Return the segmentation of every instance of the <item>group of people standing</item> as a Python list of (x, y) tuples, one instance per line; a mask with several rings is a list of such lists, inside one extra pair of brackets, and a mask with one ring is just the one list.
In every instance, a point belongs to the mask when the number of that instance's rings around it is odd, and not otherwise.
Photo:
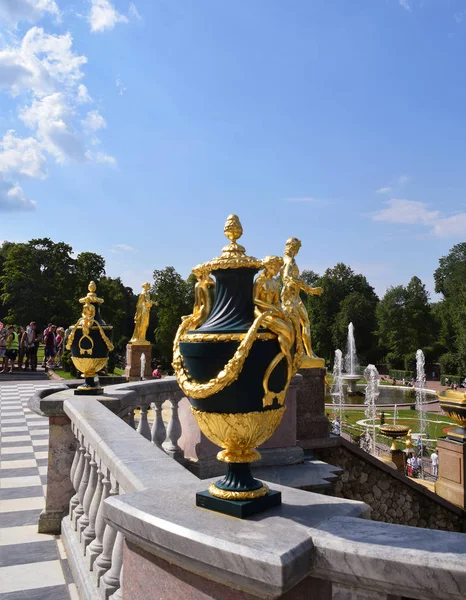
[(0, 359), (3, 359), (3, 364), (0, 373), (12, 373), (16, 362), (18, 370), (28, 370), (37, 371), (38, 352), (41, 342), (44, 346), (44, 355), (42, 366), (49, 368), (59, 368), (61, 365), (61, 358), (63, 353), (65, 332), (63, 327), (57, 327), (50, 322), (46, 328), (42, 333), (38, 330), (36, 322), (32, 321), (27, 327), (20, 327), (18, 332), (13, 325), (9, 325), (0, 329)]

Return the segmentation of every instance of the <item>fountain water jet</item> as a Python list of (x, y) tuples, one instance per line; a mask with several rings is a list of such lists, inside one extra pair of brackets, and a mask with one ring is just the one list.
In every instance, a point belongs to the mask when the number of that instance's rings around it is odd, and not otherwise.
[(420, 447), (420, 470), (421, 478), (424, 478), (423, 460), (424, 448), (424, 438), (426, 426), (425, 411), (426, 398), (425, 385), (425, 358), (422, 350), (418, 349), (416, 353), (416, 380), (415, 389), (416, 397), (416, 410), (418, 411), (418, 415)]
[[(331, 390), (331, 394), (333, 406), (334, 420), (338, 420), (340, 424), (340, 430), (337, 434), (341, 434), (342, 416), (342, 410), (344, 402), (344, 389), (342, 375), (342, 370), (343, 358), (341, 350), (337, 349), (335, 352), (334, 365), (332, 376), (333, 376), (333, 382)], [(334, 429), (333, 433), (337, 433)]]
[[(375, 456), (376, 454), (376, 422), (377, 408), (376, 404), (379, 393), (379, 374), (375, 366), (370, 364), (366, 368), (364, 372), (364, 376), (367, 381), (367, 384), (365, 392), (365, 399), (364, 403), (366, 407), (365, 412), (366, 419), (371, 421), (370, 425), (366, 424), (366, 436), (371, 436), (371, 454)], [(370, 427), (371, 432), (368, 431)]]
[(356, 385), (358, 380), (361, 379), (360, 370), (356, 349), (354, 334), (354, 327), (352, 321), (348, 327), (347, 347), (344, 361), (345, 371), (342, 375), (343, 380), (347, 385), (350, 394), (355, 394), (357, 391)]
[(146, 361), (146, 357), (145, 353), (142, 353), (140, 359), (140, 380), (142, 381), (146, 378), (144, 377), (145, 371)]

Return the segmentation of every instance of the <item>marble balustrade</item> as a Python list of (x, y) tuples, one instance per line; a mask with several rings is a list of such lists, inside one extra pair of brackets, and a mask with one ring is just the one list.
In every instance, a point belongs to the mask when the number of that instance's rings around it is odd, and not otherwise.
[[(77, 442), (69, 475), (75, 492), (70, 502), (70, 513), (62, 521), (62, 535), (76, 582), (83, 600), (135, 598), (146, 600), (153, 598), (154, 586), (164, 590), (163, 600), (176, 600), (181, 597), (200, 598), (234, 598), (238, 592), (242, 600), (266, 599), (349, 600), (361, 598), (365, 600), (438, 599), (458, 600), (466, 596), (466, 544), (464, 535), (370, 521), (370, 509), (364, 503), (273, 485), (282, 492), (284, 506), (244, 522), (194, 507), (195, 491), (206, 489), (211, 480), (200, 481), (177, 460), (176, 425), (165, 428), (161, 415), (162, 405), (173, 390), (164, 390), (157, 396), (147, 388), (134, 393), (135, 384), (129, 384), (129, 397), (115, 414), (101, 402), (68, 394), (63, 406)], [(136, 406), (141, 406), (139, 433), (122, 420)], [(147, 420), (147, 412), (151, 403), (156, 413), (151, 427)], [(122, 386), (111, 386), (119, 388), (120, 400), (124, 397)], [(169, 403), (177, 405), (177, 396)]]

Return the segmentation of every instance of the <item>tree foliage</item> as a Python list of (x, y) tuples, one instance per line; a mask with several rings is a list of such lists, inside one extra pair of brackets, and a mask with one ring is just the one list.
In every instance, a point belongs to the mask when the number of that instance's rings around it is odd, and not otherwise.
[(194, 301), (194, 290), (195, 278), (190, 276), (186, 281), (171, 265), (162, 270), (155, 270), (153, 274), (154, 280), (152, 291), (154, 298), (158, 302), (157, 315), (157, 325), (155, 331), (155, 340), (157, 356), (165, 366), (171, 365), (173, 350), (173, 343), (176, 332), (183, 316), (191, 313)]
[(392, 368), (410, 368), (417, 349), (423, 349), (425, 353), (434, 344), (437, 330), (431, 306), (429, 302), (429, 295), (423, 282), (414, 275), (406, 287), (401, 285), (389, 288), (377, 307), (377, 317), (378, 325), (377, 332), (380, 344), (387, 352), (387, 361)]
[(362, 361), (366, 361), (374, 353), (375, 343), (374, 331), (376, 327), (375, 311), (379, 299), (363, 274), (357, 274), (348, 266), (340, 262), (335, 267), (326, 270), (323, 276), (317, 278), (314, 272), (303, 272), (303, 278), (314, 287), (323, 287), (323, 294), (319, 296), (310, 296), (307, 300), (307, 305), (310, 316), (313, 348), (316, 354), (328, 360), (332, 360), (336, 348), (345, 349), (348, 324), (353, 321), (359, 354)]
[(32, 239), (26, 243), (15, 243), (5, 242), (0, 249), (0, 300), (2, 304), (3, 319), (10, 323), (23, 325), (35, 319), (41, 329), (49, 322), (66, 327), (77, 321), (81, 311), (77, 300), (87, 294), (89, 281), (94, 280), (97, 285), (97, 292), (105, 300), (102, 311), (105, 320), (114, 327), (114, 338), (117, 343), (120, 336), (131, 335), (136, 300), (131, 288), (125, 287), (119, 278), (112, 278), (105, 276), (105, 261), (103, 257), (91, 252), (82, 252), (74, 259), (72, 247), (63, 242), (54, 242), (48, 238)]
[(466, 374), (466, 243), (461, 243), (453, 246), (448, 255), (440, 258), (439, 265), (434, 274), (435, 286), (435, 291), (444, 295), (438, 310), (441, 317), (441, 332), (445, 346), (445, 350), (449, 355), (453, 355), (454, 359), (450, 356), (444, 360), (457, 365), (456, 371), (451, 374)]

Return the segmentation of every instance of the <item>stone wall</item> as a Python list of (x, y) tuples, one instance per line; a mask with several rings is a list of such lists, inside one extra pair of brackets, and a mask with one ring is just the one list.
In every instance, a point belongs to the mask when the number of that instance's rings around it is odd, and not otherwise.
[(335, 484), (332, 495), (343, 498), (363, 501), (372, 507), (372, 520), (417, 527), (459, 532), (466, 531), (466, 512), (446, 501), (422, 486), (386, 465), (349, 442), (343, 439), (340, 446), (313, 450), (313, 454), (318, 458), (342, 469), (343, 473)]

